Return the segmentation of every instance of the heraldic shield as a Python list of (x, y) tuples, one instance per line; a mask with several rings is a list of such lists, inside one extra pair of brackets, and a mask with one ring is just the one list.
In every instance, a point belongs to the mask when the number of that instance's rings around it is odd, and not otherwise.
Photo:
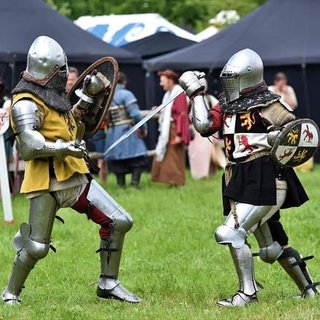
[(85, 124), (85, 128), (84, 137), (87, 138), (91, 137), (98, 129), (105, 118), (113, 97), (115, 88), (117, 83), (117, 77), (119, 69), (117, 61), (112, 57), (103, 57), (95, 62), (91, 65), (81, 74), (72, 88), (68, 94), (68, 97), (73, 105), (78, 102), (78, 97), (75, 92), (83, 87), (83, 82), (86, 76), (96, 72), (100, 72), (110, 81), (110, 85), (106, 91), (96, 98), (92, 106), (88, 111), (82, 118), (82, 122)]
[(319, 145), (319, 129), (317, 125), (313, 120), (305, 118), (303, 119), (295, 120), (285, 125), (275, 139), (271, 152), (272, 159), (278, 164), (282, 166), (294, 167), (302, 164), (311, 158), (315, 153)]

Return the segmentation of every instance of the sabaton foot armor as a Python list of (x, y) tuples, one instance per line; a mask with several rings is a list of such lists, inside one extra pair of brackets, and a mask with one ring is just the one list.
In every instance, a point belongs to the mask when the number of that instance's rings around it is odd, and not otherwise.
[(225, 307), (243, 307), (249, 304), (256, 302), (258, 302), (258, 299), (256, 293), (255, 293), (252, 295), (247, 295), (244, 293), (240, 291), (236, 292), (231, 298), (220, 300), (216, 303), (220, 306)]
[(99, 281), (97, 289), (97, 296), (104, 299), (113, 299), (131, 303), (138, 303), (142, 301), (139, 297), (129, 291), (122, 285), (118, 279), (111, 277), (106, 276), (102, 274), (103, 275), (100, 275)]

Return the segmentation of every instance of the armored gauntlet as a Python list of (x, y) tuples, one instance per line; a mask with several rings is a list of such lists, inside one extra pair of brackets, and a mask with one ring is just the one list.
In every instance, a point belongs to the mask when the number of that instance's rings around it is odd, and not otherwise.
[(183, 73), (179, 79), (179, 83), (190, 99), (197, 95), (205, 92), (205, 75), (203, 72), (193, 71), (188, 71)]
[(60, 139), (54, 142), (45, 141), (43, 146), (41, 149), (37, 149), (33, 150), (33, 158), (40, 158), (54, 156), (57, 160), (62, 161), (68, 156), (79, 158), (83, 158), (87, 153), (85, 142), (83, 141), (79, 144), (76, 143), (76, 141), (72, 141), (66, 142)]
[(76, 95), (80, 98), (75, 107), (85, 111), (92, 105), (95, 103), (95, 99), (99, 97), (104, 94), (106, 90), (110, 87), (110, 81), (101, 73), (94, 70), (91, 75), (87, 75), (84, 80), (82, 89), (76, 90)]

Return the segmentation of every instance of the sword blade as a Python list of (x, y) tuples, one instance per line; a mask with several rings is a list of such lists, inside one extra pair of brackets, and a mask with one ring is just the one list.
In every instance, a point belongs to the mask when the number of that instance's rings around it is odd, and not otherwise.
[(184, 92), (185, 91), (181, 89), (178, 93), (167, 102), (164, 103), (160, 105), (149, 113), (142, 119), (137, 123), (128, 131), (124, 134), (107, 148), (103, 155), (105, 155), (108, 153), (118, 145), (132, 134), (156, 114), (166, 107), (169, 104)]

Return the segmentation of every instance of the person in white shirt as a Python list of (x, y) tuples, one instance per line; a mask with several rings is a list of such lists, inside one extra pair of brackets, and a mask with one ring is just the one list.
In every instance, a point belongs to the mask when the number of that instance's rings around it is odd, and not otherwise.
[(294, 110), (297, 108), (298, 104), (295, 92), (293, 88), (289, 85), (287, 83), (288, 81), (286, 75), (282, 72), (278, 72), (275, 76), (273, 85), (268, 87), (269, 90), (281, 96), (282, 99)]

